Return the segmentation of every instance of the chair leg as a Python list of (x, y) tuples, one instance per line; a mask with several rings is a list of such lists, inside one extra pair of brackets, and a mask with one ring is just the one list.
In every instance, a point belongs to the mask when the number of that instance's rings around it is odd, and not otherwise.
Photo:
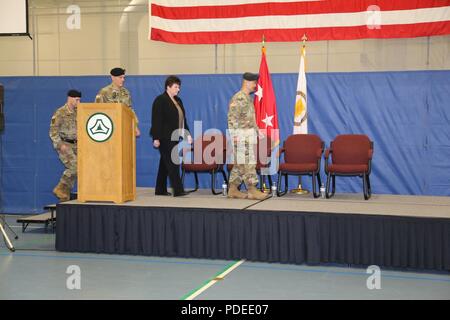
[(369, 197), (370, 197), (372, 193), (371, 191), (371, 187), (370, 183), (369, 174), (367, 174), (366, 179), (367, 179), (368, 193)]
[(222, 192), (217, 192), (215, 191), (216, 187), (216, 172), (217, 171), (213, 170), (211, 176), (211, 189), (213, 194), (215, 195), (222, 194)]
[[(199, 185), (198, 174), (197, 172), (194, 172), (195, 185), (195, 189), (191, 190), (185, 190), (185, 192), (190, 193), (195, 192), (199, 189)], [(182, 182), (184, 188), (184, 179), (185, 173), (183, 169), (182, 176)]]
[(185, 173), (185, 169), (182, 169), (181, 181), (184, 188)]
[(317, 193), (316, 180), (316, 175), (313, 171), (312, 176), (312, 186), (313, 196), (314, 198), (318, 198), (320, 195), (320, 193)]
[(210, 173), (211, 179), (211, 190), (214, 195), (215, 193), (215, 189), (214, 191), (215, 183), (215, 172), (214, 170)]
[(370, 184), (370, 182), (368, 182), (368, 176), (365, 172), (363, 175), (363, 185), (364, 199), (367, 200), (371, 197), (370, 196), (369, 188), (368, 184)]
[(224, 180), (228, 187), (229, 181), (229, 180), (224, 170), (223, 169), (221, 170), (220, 171)]
[(318, 195), (320, 196), (320, 188), (322, 184), (321, 179), (320, 172), (318, 172), (317, 176), (316, 174), (318, 185), (319, 191)]
[(289, 189), (288, 184), (288, 174), (285, 174), (285, 193), (288, 193)]
[(280, 197), (281, 195), (280, 189), (281, 187), (281, 174), (279, 171), (277, 178), (277, 197)]
[(331, 174), (329, 171), (327, 175), (326, 190), (326, 198), (330, 198), (334, 195), (330, 194), (330, 184), (332, 177), (331, 179)]
[(272, 179), (271, 175), (267, 175), (269, 183), (269, 187), (273, 186), (272, 185)]
[(332, 191), (331, 196), (334, 196), (335, 195), (336, 187), (336, 176), (334, 175), (332, 175)]
[(199, 188), (199, 184), (198, 173), (196, 172), (194, 172), (195, 182), (195, 187), (194, 191), (197, 191)]
[[(280, 197), (286, 194), (287, 193), (287, 189), (285, 189), (282, 193), (281, 188), (281, 184), (282, 176), (283, 176), (281, 172), (278, 173), (277, 188), (277, 196)], [(285, 179), (287, 179), (287, 176), (285, 176)]]

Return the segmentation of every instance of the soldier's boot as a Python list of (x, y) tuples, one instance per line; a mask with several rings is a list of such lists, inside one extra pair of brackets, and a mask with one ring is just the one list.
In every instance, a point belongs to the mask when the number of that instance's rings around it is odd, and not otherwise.
[(269, 195), (262, 192), (254, 186), (249, 186), (248, 189), (248, 199), (257, 200), (263, 200), (269, 197)]
[(58, 199), (62, 202), (64, 201), (68, 201), (70, 198), (70, 191), (68, 186), (62, 183), (58, 183), (58, 184), (53, 190), (53, 192)]
[(245, 199), (247, 198), (247, 194), (239, 191), (236, 185), (230, 184), (229, 190), (228, 193), (228, 197), (231, 198), (241, 199)]

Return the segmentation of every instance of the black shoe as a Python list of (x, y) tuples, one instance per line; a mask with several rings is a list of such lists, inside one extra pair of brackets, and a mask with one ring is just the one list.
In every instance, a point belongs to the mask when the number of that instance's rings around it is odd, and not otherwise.
[(188, 195), (188, 193), (183, 191), (184, 192), (176, 193), (175, 192), (174, 197), (184, 196)]
[(155, 191), (155, 195), (164, 196), (170, 196), (173, 195), (169, 192), (159, 193), (160, 192), (156, 193)]

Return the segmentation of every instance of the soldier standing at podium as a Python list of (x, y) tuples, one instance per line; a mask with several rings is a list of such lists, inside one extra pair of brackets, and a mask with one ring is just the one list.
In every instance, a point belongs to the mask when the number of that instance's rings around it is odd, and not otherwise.
[(56, 110), (52, 117), (50, 127), (49, 135), (52, 141), (54, 147), (58, 154), (59, 158), (65, 167), (64, 171), (57, 186), (53, 189), (53, 193), (57, 196), (60, 201), (66, 201), (70, 200), (70, 192), (74, 185), (77, 175), (77, 106), (81, 98), (81, 92), (76, 90), (69, 90), (67, 94), (67, 101), (65, 105)]
[(98, 93), (95, 100), (96, 103), (122, 103), (130, 107), (135, 117), (136, 121), (136, 136), (140, 136), (140, 131), (138, 127), (138, 119), (133, 109), (132, 108), (132, 104), (130, 92), (123, 86), (125, 81), (125, 69), (118, 67), (117, 68), (113, 68), (110, 72), (112, 83), (111, 84), (101, 89)]

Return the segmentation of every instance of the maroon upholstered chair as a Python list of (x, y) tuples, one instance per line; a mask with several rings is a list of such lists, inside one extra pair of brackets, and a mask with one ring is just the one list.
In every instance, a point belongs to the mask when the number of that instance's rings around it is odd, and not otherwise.
[[(327, 175), (326, 194), (327, 199), (335, 195), (335, 176), (358, 176), (363, 178), (363, 189), (365, 201), (369, 199), (371, 195), (371, 190), (369, 176), (371, 172), (371, 164), (373, 153), (373, 143), (367, 135), (347, 134), (349, 135), (339, 135), (330, 143), (330, 148), (325, 151), (325, 171)], [(332, 181), (332, 191), (330, 194), (330, 181)], [(330, 163), (330, 154), (332, 160)]]
[[(288, 190), (288, 175), (295, 175), (297, 176), (308, 175), (312, 176), (312, 180), (313, 196), (316, 198), (320, 196), (320, 192), (317, 192), (316, 183), (316, 179), (320, 189), (321, 182), (320, 175), (320, 164), (324, 148), (324, 144), (320, 137), (314, 134), (296, 134), (288, 137), (284, 143), (280, 156), (284, 153), (284, 163), (280, 163), (278, 173), (277, 196), (282, 196), (286, 194)], [(281, 192), (281, 179), (283, 175), (285, 178), (285, 190)]]
[[(272, 142), (270, 136), (265, 136), (261, 138), (258, 137), (257, 144), (257, 156), (256, 171), (259, 176), (260, 186), (260, 190), (264, 192), (264, 183), (265, 177), (268, 177), (269, 187), (272, 185), (272, 179), (270, 175), (262, 175), (262, 169), (270, 167), (270, 162), (272, 151)], [(230, 175), (233, 168), (233, 163), (227, 164), (228, 180), (229, 180)], [(261, 148), (263, 145), (265, 148), (263, 151)], [(232, 150), (232, 145), (230, 149)]]
[[(185, 173), (194, 173), (195, 181), (195, 189), (187, 191), (185, 192), (194, 192), (198, 190), (199, 186), (198, 173), (211, 173), (211, 190), (214, 195), (221, 194), (222, 191), (216, 191), (216, 173), (220, 172), (228, 185), (228, 180), (224, 170), (224, 166), (226, 159), (226, 155), (225, 151), (226, 147), (226, 137), (222, 134), (212, 134), (210, 135), (204, 135), (196, 140), (190, 149), (186, 150), (183, 150), (183, 159), (181, 167), (182, 169), (182, 181), (184, 186)], [(189, 155), (190, 160), (186, 161)], [(194, 148), (199, 148), (202, 150), (197, 150)]]

